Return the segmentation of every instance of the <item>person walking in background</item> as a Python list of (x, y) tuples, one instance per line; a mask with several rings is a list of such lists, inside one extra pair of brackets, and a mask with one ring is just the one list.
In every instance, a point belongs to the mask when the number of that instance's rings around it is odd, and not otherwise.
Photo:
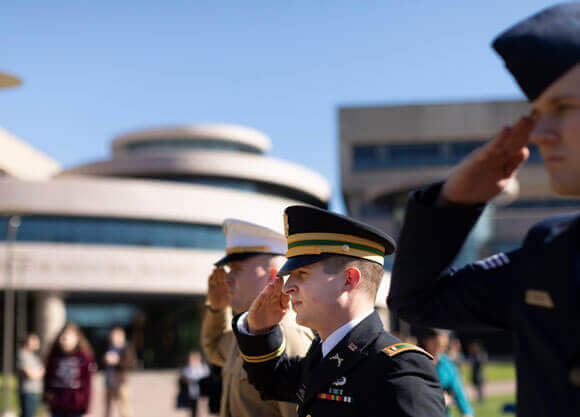
[(447, 355), (451, 361), (455, 364), (455, 366), (459, 369), (464, 362), (465, 362), (465, 358), (462, 351), (461, 341), (456, 337), (452, 337), (449, 344), (449, 347), (447, 351)]
[[(254, 299), (275, 275), (282, 263), (287, 249), (285, 236), (262, 226), (234, 219), (226, 219), (222, 227), (226, 235), (226, 255), (216, 263), (216, 268), (211, 274), (208, 281), (207, 310), (202, 323), (202, 347), (209, 361), (222, 367), (222, 396), (219, 416), (226, 417), (292, 417), (297, 415), (296, 406), (288, 402), (274, 401), (265, 401), (251, 384), (243, 367), (243, 360), (231, 327), (232, 311), (239, 313), (247, 311)], [(284, 331), (287, 349), (294, 355), (304, 355), (313, 338), (312, 331), (308, 328), (297, 325), (292, 314), (288, 314), (282, 324)]]
[(209, 375), (199, 381), (200, 389), (200, 395), (208, 398), (208, 409), (211, 414), (220, 414), (220, 407), (222, 392), (222, 379), (221, 375), (222, 371), (221, 367), (212, 364), (210, 367), (210, 371)]
[(437, 373), (444, 393), (446, 410), (447, 415), (452, 416), (450, 406), (454, 400), (464, 417), (474, 417), (474, 411), (467, 397), (459, 371), (451, 359), (447, 356), (446, 352), (449, 344), (449, 332), (444, 330), (426, 329), (422, 338), (422, 345), (435, 359)]
[(40, 347), (39, 337), (35, 334), (29, 334), (26, 338), (21, 348), (18, 353), (17, 363), (18, 379), (18, 389), (21, 411), (21, 417), (33, 417), (36, 413), (39, 398), (42, 392), (42, 381), (45, 372), (43, 363), (38, 354)]
[(488, 356), (483, 347), (480, 341), (476, 340), (469, 344), (469, 355), (468, 359), (471, 365), (472, 373), (472, 382), (477, 391), (478, 397), (478, 402), (482, 404), (484, 397), (483, 390), (485, 382), (484, 373), (484, 368), (486, 361), (487, 363)]
[(180, 385), (185, 387), (186, 402), (191, 411), (191, 416), (196, 417), (198, 400), (201, 394), (200, 389), (200, 380), (208, 376), (209, 374), (209, 369), (207, 365), (202, 362), (202, 358), (200, 353), (196, 351), (191, 351), (188, 357), (188, 362), (186, 366), (182, 368), (180, 376)]
[(121, 417), (129, 417), (129, 411), (127, 385), (127, 372), (136, 366), (136, 357), (134, 349), (130, 346), (126, 340), (126, 334), (122, 327), (117, 326), (112, 329), (109, 334), (109, 346), (104, 356), (103, 361), (105, 372), (105, 383), (106, 387), (105, 394), (105, 417), (111, 416), (113, 403), (117, 403)]
[(96, 367), (92, 350), (88, 342), (76, 324), (72, 323), (67, 323), (57, 336), (49, 352), (46, 363), (46, 371), (44, 377), (44, 391), (43, 398), (53, 417), (79, 417), (87, 412), (89, 407), (91, 394), (91, 380)]

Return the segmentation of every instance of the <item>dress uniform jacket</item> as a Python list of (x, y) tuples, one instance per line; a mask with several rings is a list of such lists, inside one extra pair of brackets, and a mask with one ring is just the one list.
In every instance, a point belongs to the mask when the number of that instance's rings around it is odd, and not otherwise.
[[(248, 377), (242, 365), (243, 361), (230, 325), (231, 321), (231, 309), (220, 312), (207, 311), (202, 324), (202, 348), (209, 361), (222, 367), (222, 394), (220, 416), (225, 417), (274, 417), (278, 416), (289, 417), (296, 416), (295, 404), (272, 401), (263, 401), (257, 391), (248, 381)], [(282, 325), (287, 336), (289, 350), (295, 355), (304, 356), (313, 338), (313, 334), (309, 329), (297, 325), (292, 314), (283, 321)]]
[(517, 407), (519, 416), (580, 416), (580, 345), (579, 260), (580, 215), (568, 215), (550, 218), (538, 224), (529, 231), (521, 248), (509, 253), (501, 253), (456, 270), (448, 268), (484, 207), (434, 207), (442, 185), (435, 185), (412, 193), (408, 206), (393, 271), (388, 306), (402, 318), (413, 324), (457, 329), (492, 328), (505, 329), (513, 331), (517, 371)]
[(376, 312), (366, 318), (353, 329), (322, 359), (320, 338), (316, 338), (305, 358), (291, 357), (289, 352), (284, 350), (284, 331), (278, 326), (266, 335), (249, 335), (240, 333), (236, 325), (235, 330), (250, 380), (265, 398), (296, 402), (299, 416), (324, 417), (362, 416), (366, 417), (387, 416), (439, 417), (445, 416), (443, 396), (432, 361), (427, 353), (412, 345), (406, 344), (383, 330), (382, 323)]

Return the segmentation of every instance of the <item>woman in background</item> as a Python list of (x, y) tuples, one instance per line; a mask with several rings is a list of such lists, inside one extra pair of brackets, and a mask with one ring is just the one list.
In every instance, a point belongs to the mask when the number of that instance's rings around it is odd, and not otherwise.
[(59, 333), (47, 357), (46, 370), (44, 381), (44, 400), (51, 412), (51, 417), (79, 417), (88, 412), (91, 392), (91, 378), (96, 368), (92, 349), (76, 324), (68, 322)]

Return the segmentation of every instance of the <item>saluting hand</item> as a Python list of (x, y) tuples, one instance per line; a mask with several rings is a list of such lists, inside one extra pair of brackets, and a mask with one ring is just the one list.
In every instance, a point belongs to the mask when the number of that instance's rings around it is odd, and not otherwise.
[(452, 203), (472, 205), (486, 202), (502, 192), (508, 185), (510, 181), (516, 174), (519, 167), (529, 156), (527, 145), (534, 122), (531, 117), (523, 117), (512, 127), (506, 127), (492, 140), (470, 154), (458, 165), (454, 169), (442, 188), (441, 196), (445, 200)]
[(248, 312), (248, 323), (250, 332), (254, 333), (258, 333), (267, 331), (280, 322), (283, 318), (290, 308), (290, 297), (282, 292), (284, 283), (282, 278), (278, 277), (274, 277), (266, 286), (252, 303)]
[(208, 280), (208, 288), (207, 301), (210, 307), (214, 310), (221, 310), (226, 308), (230, 303), (230, 295), (228, 286), (225, 280), (226, 273), (223, 267), (218, 267), (213, 270)]

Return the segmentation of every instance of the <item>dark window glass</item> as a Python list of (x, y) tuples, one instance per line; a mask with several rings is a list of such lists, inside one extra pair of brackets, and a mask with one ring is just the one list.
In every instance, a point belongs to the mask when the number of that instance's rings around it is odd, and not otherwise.
[(198, 175), (186, 176), (164, 175), (156, 175), (154, 176), (132, 176), (135, 178), (147, 178), (166, 181), (171, 181), (195, 184), (208, 185), (214, 187), (239, 190), (243, 191), (275, 196), (294, 200), (326, 209), (328, 204), (312, 195), (295, 188), (286, 187), (281, 185), (239, 178), (219, 177), (214, 177)]
[[(225, 237), (220, 226), (210, 225), (142, 220), (50, 216), (29, 216), (21, 218), (21, 222), (17, 236), (17, 241), (75, 243), (90, 244), (143, 246), (160, 247), (214, 249), (222, 249), (225, 245)], [(0, 235), (0, 240), (5, 240), (6, 232)], [(7, 221), (4, 217), (0, 225)]]
[(226, 151), (242, 152), (247, 153), (258, 154), (262, 153), (260, 149), (244, 144), (218, 140), (214, 139), (201, 139), (173, 138), (169, 139), (136, 142), (132, 142), (125, 145), (124, 148), (129, 151), (170, 150), (195, 150), (200, 149)]
[[(458, 163), (474, 150), (483, 145), (486, 141), (478, 141), (447, 142), (439, 143), (424, 143), (385, 145), (355, 145), (353, 149), (353, 165), (355, 170), (385, 169), (396, 167), (433, 166), (450, 165), (454, 165)], [(531, 146), (529, 162), (534, 163), (542, 162), (538, 151), (535, 146)]]
[(553, 200), (518, 200), (505, 207), (508, 208), (516, 208), (520, 209), (527, 208), (569, 208), (576, 209), (580, 208), (580, 199), (555, 199)]
[(530, 151), (530, 155), (527, 162), (532, 163), (541, 163), (542, 159), (538, 149), (537, 146), (530, 144), (528, 147)]

